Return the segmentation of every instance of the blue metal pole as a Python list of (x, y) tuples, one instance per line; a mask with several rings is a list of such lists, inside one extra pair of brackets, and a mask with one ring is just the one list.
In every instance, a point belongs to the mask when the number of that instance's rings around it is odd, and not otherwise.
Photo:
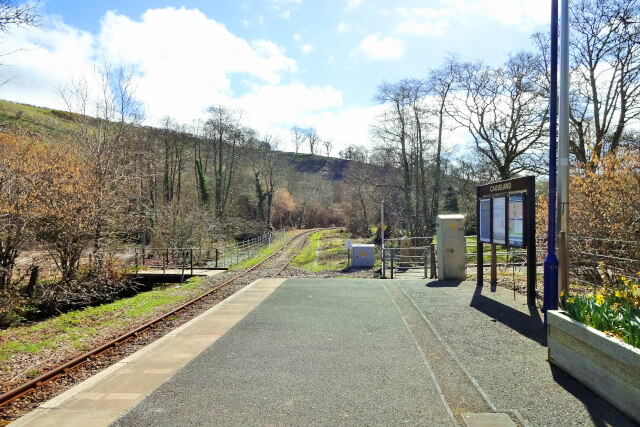
[(558, 55), (558, 0), (551, 0), (551, 56), (550, 60), (551, 66), (550, 111), (549, 177), (548, 225), (548, 241), (547, 254), (544, 261), (544, 294), (543, 309), (545, 326), (547, 322), (547, 311), (558, 309), (558, 261), (555, 251), (556, 219), (555, 211), (556, 207), (556, 148), (557, 126), (557, 89), (558, 83), (557, 79)]

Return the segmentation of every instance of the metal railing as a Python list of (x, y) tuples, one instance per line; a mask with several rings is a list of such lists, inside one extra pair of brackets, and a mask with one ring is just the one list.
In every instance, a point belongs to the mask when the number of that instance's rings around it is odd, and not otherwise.
[(164, 272), (169, 269), (189, 269), (193, 275), (193, 269), (226, 269), (247, 259), (252, 257), (264, 247), (268, 247), (285, 235), (285, 229), (277, 232), (268, 232), (260, 236), (237, 242), (233, 245), (229, 245), (218, 248), (159, 248), (147, 247), (140, 249), (136, 248), (134, 252), (134, 266), (137, 273), (140, 268), (147, 269), (160, 269)]
[[(424, 237), (409, 237), (410, 246), (404, 248), (400, 247), (402, 241), (408, 238), (385, 239), (385, 246), (382, 250), (382, 277), (387, 278), (387, 272), (391, 273), (392, 279), (396, 269), (402, 268), (425, 269), (424, 278), (437, 278), (437, 241), (435, 236), (428, 236)], [(527, 266), (526, 249), (503, 247), (496, 251), (497, 260), (497, 267), (506, 272), (510, 267), (514, 272)], [(477, 263), (477, 241), (475, 235), (465, 236), (465, 250), (466, 264), (469, 276), (474, 276)], [(546, 252), (546, 246), (543, 239), (536, 239), (536, 263), (541, 266)], [(491, 244), (484, 244), (483, 264), (484, 268), (490, 268), (491, 250)], [(427, 261), (423, 261), (426, 252)], [(390, 268), (393, 263), (393, 269)]]
[[(612, 280), (620, 276), (637, 277), (640, 271), (640, 240), (607, 239), (606, 238), (572, 235), (569, 238), (569, 274), (571, 283), (596, 288), (603, 285), (605, 280)], [(435, 237), (410, 237), (410, 248), (400, 248), (402, 239), (385, 239), (382, 258), (382, 272), (384, 277), (400, 268), (424, 268), (426, 263), (434, 272), (428, 275), (434, 279), (437, 275), (437, 247)], [(498, 246), (496, 253), (498, 270), (515, 276), (520, 273), (524, 274), (527, 261), (525, 249)], [(476, 236), (465, 236), (466, 263), (470, 276), (474, 276), (477, 263), (477, 249)], [(539, 235), (536, 239), (536, 264), (541, 267), (547, 251), (546, 235)], [(490, 269), (491, 244), (484, 244), (484, 253), (483, 266)], [(429, 252), (427, 263), (423, 260), (425, 252)], [(542, 281), (541, 274), (537, 281)], [(393, 269), (390, 268), (393, 259)]]
[(422, 268), (424, 272), (423, 278), (433, 278), (437, 277), (436, 266), (436, 261), (435, 244), (423, 247), (411, 247), (407, 248), (389, 247), (382, 248), (382, 277), (386, 278), (387, 272), (391, 273), (389, 278), (394, 279), (394, 273), (399, 269), (415, 269)]

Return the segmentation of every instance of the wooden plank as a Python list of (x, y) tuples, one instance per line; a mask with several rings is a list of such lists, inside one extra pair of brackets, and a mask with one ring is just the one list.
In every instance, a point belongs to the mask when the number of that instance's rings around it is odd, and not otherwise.
[(566, 333), (558, 329), (553, 328), (550, 332), (549, 339), (554, 345), (549, 345), (550, 357), (557, 348), (562, 349), (570, 349), (575, 355), (589, 360), (597, 367), (609, 375), (613, 375), (621, 378), (631, 386), (640, 390), (640, 370), (636, 369), (632, 366), (616, 358), (608, 355), (597, 348)]
[(599, 367), (586, 358), (577, 356), (573, 350), (558, 343), (551, 340), (549, 343), (549, 361), (563, 370), (583, 384), (595, 392), (612, 405), (620, 410), (635, 420), (640, 422), (640, 408), (637, 403), (640, 402), (640, 393), (637, 388), (630, 387), (629, 383), (620, 379), (619, 377), (610, 374)]
[(556, 311), (548, 311), (547, 315), (549, 325), (558, 329), (584, 342), (588, 343), (602, 352), (627, 364), (634, 369), (640, 370), (640, 349), (632, 346), (617, 339), (608, 336), (602, 332), (589, 327)]
[(607, 336), (601, 332), (588, 327), (555, 311), (548, 311), (548, 349), (549, 361), (569, 374), (636, 421), (640, 423), (640, 354), (640, 350)]

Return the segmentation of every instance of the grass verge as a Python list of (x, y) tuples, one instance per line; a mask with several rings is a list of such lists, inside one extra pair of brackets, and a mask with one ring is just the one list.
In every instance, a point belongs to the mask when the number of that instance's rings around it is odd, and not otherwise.
[(347, 253), (345, 247), (345, 240), (351, 236), (342, 229), (337, 229), (333, 230), (326, 230), (315, 233), (310, 236), (308, 243), (298, 256), (293, 261), (293, 266), (314, 272), (325, 271), (342, 271), (346, 269), (348, 265)]
[(66, 313), (29, 326), (19, 326), (0, 331), (0, 362), (20, 354), (36, 354), (46, 350), (62, 350), (66, 352), (85, 351), (93, 347), (93, 340), (106, 336), (115, 336), (130, 328), (132, 324), (149, 320), (179, 303), (185, 302), (204, 292), (202, 278), (196, 277), (184, 283), (160, 286), (150, 291), (141, 293), (129, 298), (124, 298), (111, 303)]
[(268, 257), (285, 245), (291, 236), (288, 232), (286, 237), (278, 240), (270, 246), (262, 249), (252, 258), (250, 258), (230, 267), (229, 269), (230, 271), (238, 269), (250, 268), (263, 261)]

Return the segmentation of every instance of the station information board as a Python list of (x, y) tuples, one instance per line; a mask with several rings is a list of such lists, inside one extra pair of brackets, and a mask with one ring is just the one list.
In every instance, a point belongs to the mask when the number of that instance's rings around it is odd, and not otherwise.
[(491, 243), (491, 198), (485, 198), (479, 200), (480, 206), (479, 213), (480, 217), (479, 221), (480, 229), (480, 241), (487, 243)]
[(508, 245), (516, 247), (525, 247), (524, 224), (525, 219), (524, 214), (525, 210), (524, 203), (524, 193), (514, 194), (508, 196)]
[(477, 186), (476, 192), (477, 268), (477, 280), (478, 286), (482, 286), (485, 266), (484, 247), (487, 243), (492, 244), (491, 263), (491, 282), (494, 286), (497, 282), (497, 264), (496, 245), (505, 245), (509, 247), (526, 248), (527, 270), (527, 304), (533, 307), (536, 303), (536, 269), (535, 208), (535, 176), (526, 176)]
[(506, 244), (506, 196), (502, 196), (500, 197), (494, 197), (492, 209), (493, 217), (492, 223), (493, 227), (492, 239), (493, 243), (500, 244)]

